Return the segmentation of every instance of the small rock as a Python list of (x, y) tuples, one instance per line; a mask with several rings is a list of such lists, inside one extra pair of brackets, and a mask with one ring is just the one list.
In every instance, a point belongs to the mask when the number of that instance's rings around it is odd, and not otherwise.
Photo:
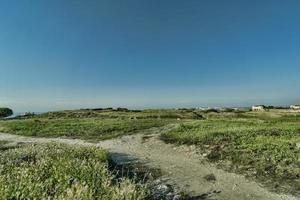
[(195, 149), (195, 145), (190, 145), (190, 150), (194, 150)]
[(209, 174), (203, 177), (203, 178), (208, 181), (216, 181), (216, 178), (214, 174)]
[(170, 192), (166, 194), (167, 199), (173, 198), (171, 197), (174, 195)]
[(172, 188), (169, 186), (164, 184), (160, 184), (156, 186), (153, 191), (153, 198), (151, 198), (156, 200), (160, 199), (163, 199), (172, 200), (174, 196)]
[(178, 194), (174, 196), (173, 199), (174, 200), (180, 200), (181, 199), (181, 195)]

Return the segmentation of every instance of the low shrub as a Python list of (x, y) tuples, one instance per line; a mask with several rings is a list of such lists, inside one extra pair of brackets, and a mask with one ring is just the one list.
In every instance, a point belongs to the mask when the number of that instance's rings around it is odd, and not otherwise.
[(0, 118), (3, 117), (1, 118), (7, 117), (13, 115), (13, 111), (9, 108), (0, 108)]

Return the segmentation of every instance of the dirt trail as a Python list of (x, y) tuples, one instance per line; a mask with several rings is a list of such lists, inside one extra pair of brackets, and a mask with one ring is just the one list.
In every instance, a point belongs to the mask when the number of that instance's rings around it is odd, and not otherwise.
[[(257, 183), (253, 181), (247, 180), (244, 176), (227, 172), (218, 168), (213, 164), (207, 162), (201, 155), (196, 153), (195, 149), (191, 146), (177, 146), (170, 144), (166, 144), (159, 139), (159, 134), (174, 127), (172, 125), (159, 128), (153, 128), (134, 135), (124, 136), (120, 138), (110, 140), (102, 141), (98, 143), (91, 143), (77, 139), (51, 138), (38, 138), (26, 137), (2, 133), (0, 133), (0, 140), (10, 141), (14, 143), (23, 142), (44, 143), (57, 142), (75, 145), (95, 146), (107, 149), (111, 154), (116, 163), (129, 162), (141, 162), (150, 167), (161, 169), (164, 179), (168, 180), (171, 184), (176, 184), (176, 186), (192, 195), (197, 196), (201, 199), (237, 200), (296, 200), (300, 198), (289, 195), (279, 194), (273, 193), (262, 187)], [(204, 177), (210, 174), (214, 174), (216, 180), (208, 180)]]

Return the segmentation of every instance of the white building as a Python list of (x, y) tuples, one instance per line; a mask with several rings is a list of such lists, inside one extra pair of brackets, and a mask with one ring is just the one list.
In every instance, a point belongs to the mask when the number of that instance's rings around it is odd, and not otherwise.
[(296, 110), (300, 110), (300, 105), (292, 105), (291, 104), (290, 109)]
[(254, 105), (256, 106), (252, 106), (252, 111), (264, 111), (265, 109), (266, 108), (262, 105)]

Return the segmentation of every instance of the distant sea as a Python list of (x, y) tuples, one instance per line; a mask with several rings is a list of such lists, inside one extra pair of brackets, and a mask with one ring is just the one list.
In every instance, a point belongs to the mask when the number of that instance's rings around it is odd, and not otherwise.
[[(19, 116), (21, 116), (25, 114), (27, 112), (14, 112), (16, 113), (12, 113), (14, 114), (8, 117), (7, 118), (7, 119), (12, 118)], [(36, 114), (41, 114), (45, 112), (32, 112)]]

